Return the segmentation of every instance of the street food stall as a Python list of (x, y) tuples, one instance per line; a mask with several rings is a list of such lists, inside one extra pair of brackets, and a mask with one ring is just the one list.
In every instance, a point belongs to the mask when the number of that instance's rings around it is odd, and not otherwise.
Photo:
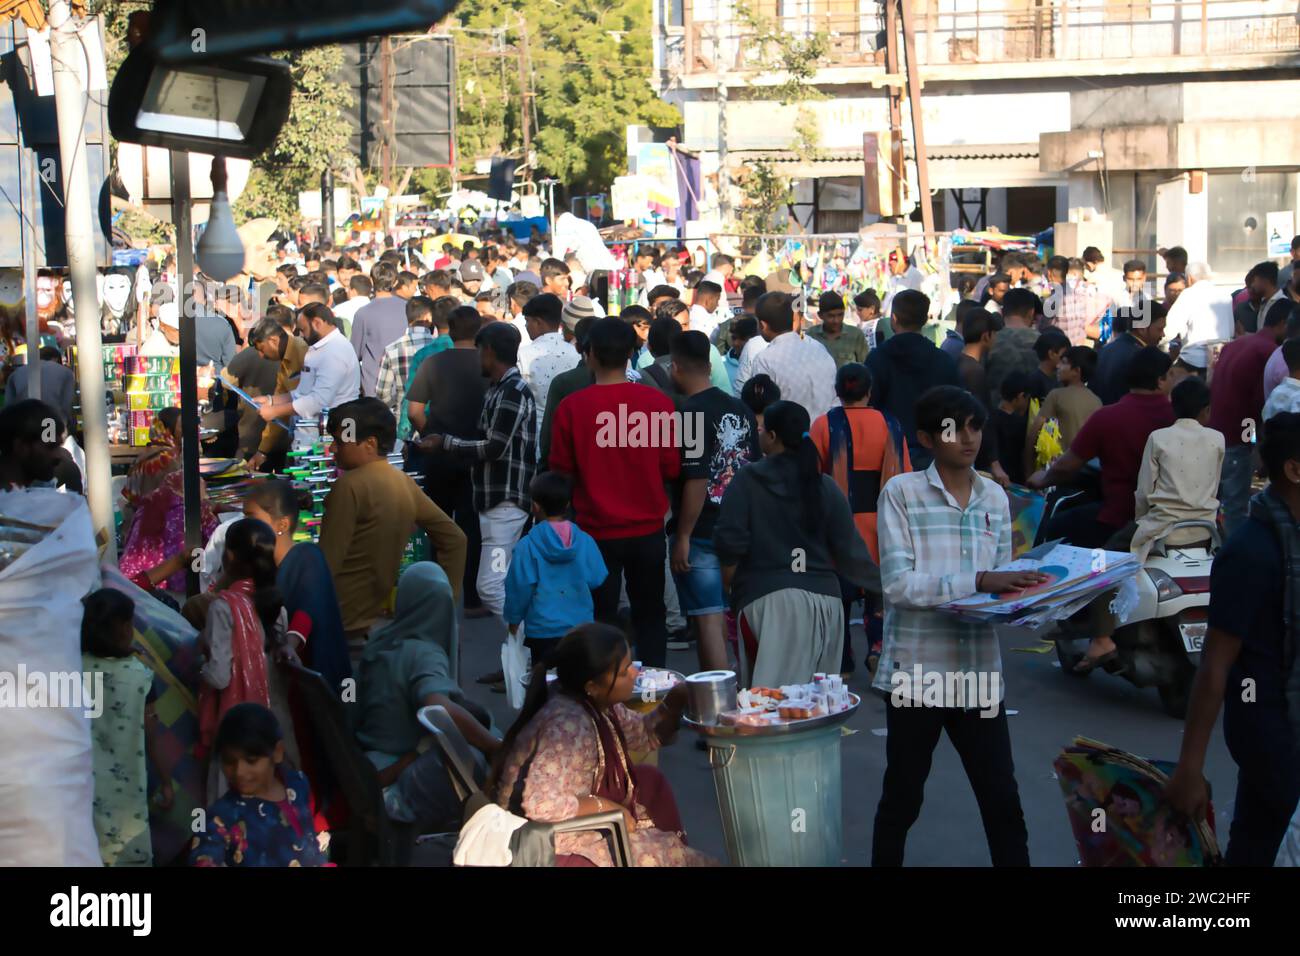
[(815, 674), (811, 683), (736, 691), (736, 673), (721, 669), (688, 676), (689, 701), (686, 725), (702, 735), (707, 745), (728, 857), (734, 866), (836, 866), (841, 864), (843, 842), (841, 748), (842, 726), (860, 707), (860, 696), (850, 693), (839, 675)]

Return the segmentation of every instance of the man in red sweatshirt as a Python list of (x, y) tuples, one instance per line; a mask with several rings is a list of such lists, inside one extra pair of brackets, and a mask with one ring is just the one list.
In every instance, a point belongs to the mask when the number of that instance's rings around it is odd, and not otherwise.
[(590, 328), (587, 361), (596, 383), (566, 397), (556, 409), (549, 467), (574, 477), (573, 504), (577, 524), (595, 539), (610, 574), (602, 586), (593, 592), (596, 619), (616, 624), (621, 584), (626, 579), (639, 660), (648, 666), (665, 667), (667, 636), (664, 599), (666, 542), (663, 523), (669, 506), (664, 484), (678, 477), (680, 469), (681, 426), (671, 400), (656, 388), (626, 381), (628, 360), (638, 344), (633, 328), (618, 318), (598, 319)]

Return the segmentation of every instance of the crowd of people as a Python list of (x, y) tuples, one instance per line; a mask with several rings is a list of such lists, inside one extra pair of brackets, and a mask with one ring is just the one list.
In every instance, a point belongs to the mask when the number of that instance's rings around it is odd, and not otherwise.
[[(667, 780), (631, 759), (673, 739), (685, 703), (680, 687), (649, 714), (628, 709), (638, 666), (666, 667), (668, 650), (694, 649), (701, 670), (735, 667), (743, 685), (781, 686), (858, 668), (851, 624), (863, 619), (863, 662), (877, 691), (894, 693), (897, 671), (1002, 673), (995, 631), (935, 610), (955, 598), (1035, 586), (1040, 574), (996, 571), (1011, 559), (1010, 486), (1047, 490), (1099, 469), (1098, 500), (1059, 515), (1045, 537), (1144, 556), (1182, 521), (1222, 521), (1229, 535), (1215, 559), (1209, 633), (1169, 800), (1183, 813), (1204, 812), (1204, 752), (1220, 707), (1239, 776), (1228, 861), (1270, 864), (1300, 798), (1296, 696), (1289, 686), (1300, 584), (1290, 571), (1300, 498), (1300, 275), (1263, 261), (1232, 294), (1180, 249), (1161, 250), (1167, 272), (1159, 295), (1140, 260), (1112, 269), (1092, 247), (1078, 259), (1005, 253), (985, 277), (961, 276), (958, 305), (941, 318), (916, 288), (811, 296), (784, 277), (742, 276), (731, 256), (716, 254), (703, 270), (685, 249), (642, 246), (632, 254), (640, 300), (611, 315), (608, 276), (532, 244), (503, 240), (419, 254), (412, 245), (320, 246), (286, 258), (260, 305), (205, 308), (198, 361), (257, 399), (252, 407), (231, 401), (221, 422), (231, 449), (259, 472), (283, 473), (296, 423), (325, 417), (337, 468), (316, 543), (294, 543), (299, 493), (281, 476), (254, 485), (239, 520), (222, 525), (203, 498), (203, 534), (216, 558), (209, 591), (186, 597), (179, 412), (163, 411), (125, 484), (121, 569), (152, 597), (176, 604), (197, 627), (204, 663), (197, 692), (212, 825), (193, 842), (193, 864), (320, 865), (337, 789), (282, 675), (287, 662), (302, 661), (336, 689), (357, 681), (352, 728), (374, 766), (393, 820), (455, 829), (461, 811), (415, 712), (442, 705), (479, 758), (488, 794), (503, 808), (535, 820), (557, 821), (613, 808), (623, 811), (640, 865), (710, 864), (686, 843)], [(887, 763), (873, 837), (874, 864), (901, 865), (941, 730), (957, 747), (977, 798), (995, 865), (1030, 862), (1004, 708), (993, 718), (950, 695), (888, 710)], [(145, 767), (151, 704), (129, 650), (130, 599), (99, 593), (87, 598), (84, 648), (130, 716), (116, 737), (97, 737), (95, 818), (105, 863), (150, 862), (140, 843)], [(534, 668), (524, 708), (504, 735), (464, 692), (457, 642), (460, 616), (497, 621), (501, 636), (522, 634)], [(13, 395), (0, 416), (0, 462), (10, 486), (66, 485), (78, 472), (65, 427), (56, 441), (40, 425), (68, 414)], [(579, 832), (556, 837), (558, 863), (609, 865), (602, 840)], [(427, 534), (433, 557), (399, 571), (406, 542), (415, 528)], [(1110, 634), (1097, 633), (1078, 669), (1102, 667), (1117, 652)], [(169, 349), (175, 300), (143, 305)], [(1242, 707), (1233, 688), (1247, 677), (1259, 685), (1257, 701)], [(475, 678), (503, 691), (504, 672)], [(1252, 497), (1257, 471), (1269, 484)]]

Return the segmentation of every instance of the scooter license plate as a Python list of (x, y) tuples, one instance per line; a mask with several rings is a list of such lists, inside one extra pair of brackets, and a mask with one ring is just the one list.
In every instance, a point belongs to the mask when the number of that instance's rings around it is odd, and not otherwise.
[(1198, 653), (1202, 651), (1207, 629), (1207, 622), (1179, 624), (1182, 639), (1186, 651), (1190, 653)]

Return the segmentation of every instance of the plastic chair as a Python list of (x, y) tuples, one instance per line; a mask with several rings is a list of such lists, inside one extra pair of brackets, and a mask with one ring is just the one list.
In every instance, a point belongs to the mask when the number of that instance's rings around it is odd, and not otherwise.
[[(433, 736), (457, 796), (466, 804), (468, 810), (475, 811), (488, 800), (474, 772), (475, 764), (471, 748), (444, 707), (432, 705), (421, 708), (417, 714), (419, 721)], [(625, 820), (621, 809), (582, 816), (554, 823), (529, 820), (521, 829), (540, 836), (553, 848), (555, 835), (562, 833), (597, 831), (604, 834), (610, 846), (611, 856), (616, 867), (631, 867), (632, 855)]]
[(283, 663), (283, 667), (291, 688), (299, 695), (309, 714), (312, 724), (350, 809), (349, 830), (345, 832), (348, 865), (401, 865), (412, 842), (406, 828), (392, 821), (387, 814), (377, 771), (360, 747), (348, 723), (342, 703), (320, 674), (295, 663)]

